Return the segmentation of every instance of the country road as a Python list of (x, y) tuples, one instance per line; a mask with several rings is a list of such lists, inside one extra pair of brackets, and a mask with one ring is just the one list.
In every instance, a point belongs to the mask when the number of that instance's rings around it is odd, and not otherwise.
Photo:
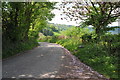
[(94, 71), (88, 66), (78, 60), (75, 56), (71, 55), (69, 51), (61, 46), (56, 44), (44, 42), (41, 42), (39, 46), (31, 50), (29, 50), (19, 54), (19, 55), (14, 56), (7, 59), (3, 60), (2, 65), (2, 77), (5, 78), (78, 78), (78, 80), (108, 80), (105, 78), (101, 75), (95, 71)]

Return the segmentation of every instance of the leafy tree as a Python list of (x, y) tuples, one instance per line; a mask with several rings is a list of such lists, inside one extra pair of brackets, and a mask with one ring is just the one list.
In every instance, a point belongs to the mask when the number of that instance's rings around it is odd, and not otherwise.
[(95, 30), (97, 35), (100, 36), (100, 35), (105, 33), (107, 31), (111, 29), (112, 28), (107, 27), (107, 25), (113, 22), (118, 18), (119, 18), (120, 14), (119, 10), (120, 8), (120, 2), (93, 2), (90, 0), (90, 2), (86, 2), (86, 1), (79, 3), (81, 2), (73, 2), (75, 3), (69, 2), (64, 2), (61, 4), (59, 9), (63, 12), (63, 14), (67, 16), (68, 17), (63, 17), (66, 19), (77, 21), (79, 20), (83, 20), (82, 25), (83, 26), (85, 26), (92, 25)]
[(40, 32), (44, 34), (46, 36), (53, 36), (54, 35), (53, 31), (47, 28), (48, 29), (42, 29)]
[(39, 3), (35, 2), (24, 2), (26, 3), (22, 2), (3, 2), (2, 5), (2, 10), (3, 16), (2, 14), (3, 30), (3, 37), (7, 38), (8, 39), (9, 39), (14, 42), (14, 41), (27, 40), (34, 32), (38, 32), (41, 28), (45, 26), (47, 22), (47, 20), (51, 20), (51, 19), (54, 15), (51, 13), (50, 13), (53, 8), (54, 3), (42, 2)]
[[(51, 13), (51, 10), (54, 9), (54, 4), (56, 3), (44, 2), (2, 2), (2, 41), (4, 45), (3, 46), (3, 57), (7, 56), (11, 54), (14, 55), (12, 54), (18, 53), (19, 49), (20, 51), (25, 50), (29, 48), (30, 50), (30, 48), (35, 46), (35, 42), (37, 45), (36, 39), (38, 38), (38, 34), (40, 30), (44, 27), (46, 27), (47, 21), (51, 20), (54, 15), (54, 14)], [(28, 47), (25, 47), (26, 46)]]

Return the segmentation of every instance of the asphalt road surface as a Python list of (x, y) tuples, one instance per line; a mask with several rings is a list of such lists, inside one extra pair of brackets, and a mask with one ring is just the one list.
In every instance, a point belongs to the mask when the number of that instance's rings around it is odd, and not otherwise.
[(63, 47), (59, 45), (51, 43), (43, 42), (38, 43), (40, 44), (39, 46), (31, 50), (23, 52), (24, 53), (19, 53), (19, 54), (4, 60), (3, 59), (2, 66), (2, 77), (5, 78), (78, 78), (78, 80), (106, 80), (106, 78), (90, 68), (90, 67), (81, 62), (66, 49)]

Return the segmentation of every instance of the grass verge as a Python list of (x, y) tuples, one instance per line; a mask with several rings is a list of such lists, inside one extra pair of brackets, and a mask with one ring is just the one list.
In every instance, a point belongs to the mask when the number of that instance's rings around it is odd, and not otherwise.
[(37, 46), (38, 44), (38, 42), (34, 40), (27, 40), (29, 41), (21, 42), (17, 42), (13, 43), (7, 42), (6, 43), (2, 45), (2, 59), (7, 58), (16, 54), (24, 51), (29, 50)]

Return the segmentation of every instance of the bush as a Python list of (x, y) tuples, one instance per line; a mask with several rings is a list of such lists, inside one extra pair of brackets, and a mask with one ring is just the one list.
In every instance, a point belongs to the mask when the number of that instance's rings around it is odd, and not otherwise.
[(69, 39), (65, 39), (59, 40), (55, 43), (60, 44), (66, 48), (71, 51), (74, 51), (78, 49), (78, 47), (82, 42), (81, 41), (76, 39), (76, 40), (73, 38)]
[(79, 52), (74, 53), (75, 55), (76, 56), (83, 62), (90, 66), (95, 70), (109, 78), (111, 77), (112, 78), (118, 78), (117, 65), (118, 63), (117, 62), (118, 58), (115, 56), (110, 56), (107, 50), (103, 48), (105, 48), (105, 47), (101, 45), (96, 44), (92, 43), (94, 44), (89, 44), (85, 45), (85, 48), (81, 48), (81, 49), (77, 51)]
[(18, 53), (22, 52), (26, 50), (29, 50), (37, 46), (38, 45), (37, 41), (36, 41), (32, 39), (29, 40), (24, 42), (19, 42), (11, 43), (11, 42), (6, 40), (6, 42), (7, 43), (3, 44), (2, 57), (2, 58), (6, 58), (10, 56), (12, 56)]
[[(102, 74), (107, 77), (110, 78), (118, 78), (118, 56), (120, 48), (120, 34), (118, 35), (107, 34), (102, 36), (101, 36), (99, 40), (98, 39), (94, 33), (90, 34), (86, 34), (82, 33), (80, 35), (76, 35), (77, 33), (73, 35), (74, 32), (75, 31), (72, 31), (73, 33), (69, 33), (69, 34), (66, 39), (63, 37), (58, 39), (58, 37), (52, 37), (48, 39), (48, 37), (46, 41), (51, 42), (53, 42), (61, 45), (68, 49), (70, 51), (84, 63), (88, 65), (101, 74)], [(79, 48), (77, 47), (81, 45), (85, 46), (83, 47), (85, 48)]]
[[(56, 43), (60, 44), (66, 48), (70, 51), (83, 62), (88, 65), (92, 67), (92, 68), (105, 76), (109, 78), (118, 78), (118, 59), (117, 55), (111, 55), (107, 48), (108, 48), (108, 45), (105, 46), (103, 43), (105, 43), (104, 41), (96, 42), (98, 43), (92, 42), (85, 44), (82, 43), (81, 40), (73, 38), (69, 39), (66, 39), (58, 40)], [(111, 54), (118, 54), (119, 51), (117, 50), (120, 50), (120, 46), (119, 48), (120, 43), (118, 42), (114, 42), (116, 43), (112, 43), (112, 47), (111, 48), (112, 50), (115, 49), (113, 53)], [(79, 45), (82, 45), (80, 44), (84, 45), (84, 48), (78, 48)]]

